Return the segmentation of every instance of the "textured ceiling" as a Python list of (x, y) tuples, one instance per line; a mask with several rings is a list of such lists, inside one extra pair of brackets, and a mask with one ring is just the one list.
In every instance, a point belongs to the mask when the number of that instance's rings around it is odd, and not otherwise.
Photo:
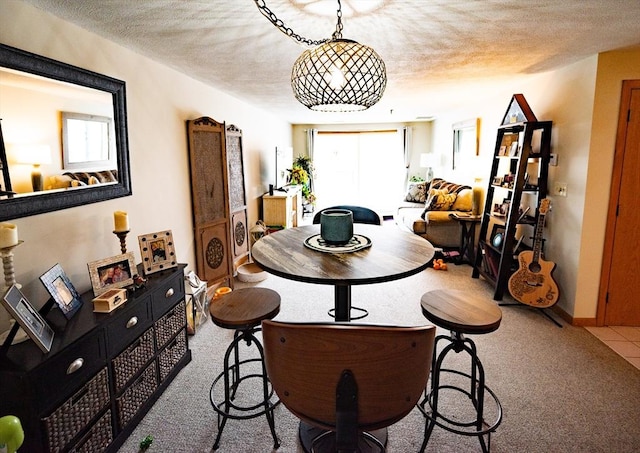
[[(267, 109), (293, 123), (367, 122), (410, 121), (459, 105), (470, 96), (490, 96), (486, 89), (490, 82), (559, 68), (600, 52), (640, 45), (640, 0), (343, 0), (343, 37), (372, 47), (385, 60), (388, 82), (384, 96), (377, 105), (362, 113), (314, 113), (295, 101), (290, 86), (291, 66), (305, 48), (280, 32), (259, 11), (254, 0), (25, 0), (33, 5), (222, 90), (238, 98)], [(333, 0), (264, 0), (267, 6), (296, 33), (310, 39), (328, 39), (335, 29), (337, 2)], [(315, 12), (325, 8), (328, 14)]]

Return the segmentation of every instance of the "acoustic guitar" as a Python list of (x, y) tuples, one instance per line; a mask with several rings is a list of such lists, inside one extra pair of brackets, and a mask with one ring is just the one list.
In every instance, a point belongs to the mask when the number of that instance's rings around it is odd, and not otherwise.
[(549, 308), (557, 302), (559, 295), (559, 291), (556, 283), (551, 276), (556, 264), (541, 258), (542, 236), (545, 218), (549, 209), (550, 201), (546, 198), (541, 201), (538, 213), (538, 217), (534, 239), (533, 250), (522, 251), (518, 257), (519, 268), (510, 278), (508, 282), (509, 291), (514, 298), (521, 303), (539, 308)]

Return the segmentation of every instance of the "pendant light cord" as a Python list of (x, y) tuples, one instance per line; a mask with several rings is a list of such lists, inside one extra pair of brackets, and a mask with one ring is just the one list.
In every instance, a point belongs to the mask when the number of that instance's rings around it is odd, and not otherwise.
[[(317, 46), (330, 41), (329, 39), (317, 40), (312, 40), (303, 37), (297, 34), (280, 19), (269, 9), (264, 0), (254, 0), (260, 12), (264, 16), (283, 33), (298, 42), (310, 46)], [(337, 20), (336, 29), (332, 35), (333, 40), (342, 38), (342, 34), (343, 26), (341, 18), (342, 18), (341, 1), (338, 0)]]

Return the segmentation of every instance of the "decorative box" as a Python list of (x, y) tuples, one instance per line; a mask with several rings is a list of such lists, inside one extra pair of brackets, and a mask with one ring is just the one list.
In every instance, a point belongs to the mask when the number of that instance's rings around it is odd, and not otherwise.
[(110, 289), (99, 296), (93, 299), (94, 308), (94, 312), (104, 313), (108, 313), (112, 311), (116, 308), (123, 304), (127, 301), (127, 289)]

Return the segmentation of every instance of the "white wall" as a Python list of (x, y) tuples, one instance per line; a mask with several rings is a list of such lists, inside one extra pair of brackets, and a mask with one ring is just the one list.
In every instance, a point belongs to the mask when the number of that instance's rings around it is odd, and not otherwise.
[[(494, 85), (491, 100), (481, 95), (476, 98), (469, 98), (469, 102), (463, 111), (450, 112), (438, 117), (435, 123), (435, 148), (442, 156), (443, 167), (435, 173), (456, 182), (471, 184), (475, 175), (484, 175), (482, 185), (487, 187), (498, 127), (501, 123), (513, 94), (522, 93), (539, 121), (553, 120), (552, 139), (552, 152), (558, 153), (559, 163), (558, 167), (549, 167), (549, 197), (552, 201), (552, 210), (547, 217), (547, 226), (544, 233), (546, 259), (558, 264), (553, 276), (560, 288), (559, 307), (574, 317), (580, 252), (580, 232), (583, 221), (587, 164), (589, 151), (589, 131), (592, 119), (597, 57), (594, 56), (556, 71), (535, 75), (514, 76), (498, 90)], [(474, 158), (473, 164), (460, 171), (451, 169), (452, 140), (451, 124), (473, 117), (481, 117), (480, 146), (480, 156)], [(553, 196), (551, 192), (555, 181), (567, 182), (569, 195), (565, 198)]]
[(262, 176), (269, 173), (276, 146), (291, 146), (291, 127), (287, 122), (169, 68), (23, 3), (15, 0), (3, 0), (0, 4), (0, 42), (38, 54), (126, 81), (130, 156), (133, 196), (31, 217), (13, 220), (24, 243), (15, 252), (16, 278), (31, 301), (39, 307), (48, 297), (38, 277), (58, 261), (81, 293), (91, 288), (86, 263), (120, 253), (118, 240), (113, 233), (113, 211), (128, 210), (131, 227), (127, 242), (129, 251), (133, 251), (137, 262), (141, 260), (136, 236), (166, 229), (172, 229), (178, 260), (194, 268), (195, 262), (186, 130), (186, 120), (207, 116), (242, 128), (250, 226), (258, 219), (259, 197), (265, 192), (268, 182)]

